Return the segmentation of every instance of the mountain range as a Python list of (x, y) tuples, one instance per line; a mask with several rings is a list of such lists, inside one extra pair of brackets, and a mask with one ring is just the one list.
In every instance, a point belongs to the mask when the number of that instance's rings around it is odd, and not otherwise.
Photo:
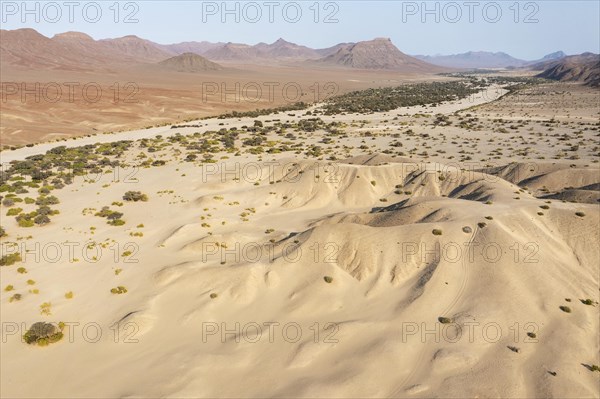
[[(453, 55), (413, 56), (401, 52), (388, 37), (354, 43), (341, 43), (327, 48), (315, 49), (289, 42), (281, 38), (270, 44), (264, 43), (257, 44), (196, 42), (192, 41), (173, 44), (160, 44), (132, 35), (110, 39), (95, 40), (85, 33), (75, 32), (62, 33), (49, 38), (31, 28), (13, 30), (0, 30), (0, 65), (30, 70), (49, 69), (80, 71), (105, 70), (142, 64), (155, 64), (166, 69), (185, 72), (194, 72), (224, 69), (219, 63), (258, 64), (285, 64), (326, 68), (343, 68), (435, 73), (455, 69), (500, 68), (538, 68), (549, 63), (568, 58), (564, 52), (559, 51), (533, 61), (520, 60), (502, 52), (495, 53), (480, 51)], [(576, 58), (569, 63), (577, 62)]]
[(466, 53), (449, 55), (439, 55), (431, 56), (417, 55), (414, 57), (435, 65), (453, 68), (465, 69), (488, 68), (496, 68), (525, 67), (537, 63), (550, 60), (556, 60), (566, 57), (565, 53), (561, 51), (556, 52), (547, 55), (541, 59), (532, 61), (528, 61), (515, 58), (506, 53), (502, 52), (471, 51)]

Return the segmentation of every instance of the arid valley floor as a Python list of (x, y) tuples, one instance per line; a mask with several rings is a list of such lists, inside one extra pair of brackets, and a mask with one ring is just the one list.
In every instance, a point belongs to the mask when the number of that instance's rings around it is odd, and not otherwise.
[[(379, 111), (357, 112), (325, 103), (264, 115), (202, 119), (139, 130), (48, 142), (1, 152), (5, 181), (2, 186), (2, 290), (1, 397), (357, 397), (553, 397), (590, 398), (599, 397), (599, 286), (600, 242), (599, 91), (579, 84), (546, 81), (515, 87), (505, 83), (490, 84), (458, 100)], [(39, 345), (27, 345), (22, 338), (35, 322), (52, 323), (53, 328), (39, 333)]]

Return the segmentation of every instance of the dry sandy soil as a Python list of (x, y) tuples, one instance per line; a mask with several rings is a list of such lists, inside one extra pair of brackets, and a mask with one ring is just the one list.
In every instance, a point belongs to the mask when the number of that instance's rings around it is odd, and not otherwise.
[[(187, 122), (191, 127), (161, 127), (43, 144), (0, 153), (4, 164), (63, 145), (73, 147), (98, 143), (108, 161), (120, 160), (122, 167), (103, 166), (103, 173), (75, 177), (72, 184), (50, 192), (60, 200), (48, 225), (25, 228), (6, 215), (10, 209), (36, 210), (34, 203), (1, 206), (4, 254), (20, 251), (22, 260), (0, 268), (2, 325), (1, 392), (2, 397), (410, 397), (548, 397), (599, 398), (600, 373), (591, 369), (600, 363), (599, 331), (600, 233), (598, 147), (598, 92), (580, 86), (550, 84), (501, 97), (506, 91), (495, 87), (469, 98), (432, 107), (408, 107), (384, 113), (320, 116), (311, 129), (299, 121), (315, 117), (300, 111), (251, 118), (215, 119)], [(21, 336), (38, 321), (61, 323), (63, 339), (43, 347), (24, 343)], [(218, 139), (234, 126), (238, 132), (233, 150), (227, 151)], [(115, 227), (96, 214), (107, 205), (124, 223)], [(121, 155), (110, 154), (108, 145), (118, 140), (134, 140)], [(122, 196), (131, 190), (147, 194), (147, 201), (127, 202)], [(249, 141), (264, 132), (263, 153)], [(211, 163), (204, 162), (205, 146), (213, 146)], [(20, 197), (38, 197), (35, 187)]]
[(1, 75), (2, 120), (0, 124), (0, 143), (4, 146), (22, 145), (61, 138), (142, 128), (231, 112), (279, 107), (301, 101), (310, 103), (350, 91), (383, 86), (394, 86), (406, 81), (440, 80), (444, 77), (364, 70), (304, 68), (279, 66), (274, 67), (250, 65), (224, 64), (228, 69), (222, 71), (197, 73), (166, 73), (150, 65), (116, 70), (111, 73), (91, 73), (56, 71), (47, 72), (41, 71), (33, 72), (4, 68)]

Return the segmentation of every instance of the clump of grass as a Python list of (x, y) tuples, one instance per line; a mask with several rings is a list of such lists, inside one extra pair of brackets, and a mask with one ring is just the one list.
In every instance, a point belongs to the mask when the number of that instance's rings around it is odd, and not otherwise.
[(65, 298), (68, 299), (72, 299), (74, 295), (72, 291), (68, 291), (70, 292), (65, 293)]
[(489, 220), (493, 220), (493, 217), (491, 216), (486, 216), (485, 219)]
[(540, 208), (546, 210), (548, 210), (550, 207), (547, 205), (541, 205)]
[(586, 304), (584, 305), (592, 306), (594, 305), (594, 301), (593, 300), (588, 298), (589, 299), (580, 299), (581, 303)]
[(583, 212), (576, 212), (575, 215), (579, 217), (584, 217), (585, 215), (585, 213)]
[(123, 286), (119, 286), (115, 288), (113, 288), (109, 291), (114, 294), (122, 294), (127, 293), (127, 289)]
[(451, 318), (445, 317), (438, 317), (438, 321), (443, 324), (450, 324), (454, 322), (455, 321)]
[(532, 332), (529, 332), (527, 333), (528, 337), (529, 337), (533, 339), (534, 339), (538, 336), (536, 334)]
[(440, 229), (433, 229), (432, 232), (433, 235), (440, 236), (442, 235), (442, 230)]
[(468, 234), (471, 233), (472, 233), (472, 228), (468, 226), (464, 226), (462, 229), (463, 232)]
[(478, 225), (479, 228), (483, 228), (487, 226), (488, 225), (484, 222), (479, 222)]
[(17, 270), (18, 273), (22, 274), (26, 274), (27, 272), (26, 268), (22, 267), (19, 267)]
[(566, 313), (571, 313), (571, 308), (567, 306), (560, 306), (559, 309)]
[(330, 283), (329, 284), (333, 282), (333, 277), (329, 276), (324, 276), (324, 280), (326, 283)]
[(216, 293), (211, 293), (210, 296), (211, 299), (214, 299), (218, 297), (218, 294)]
[(490, 200), (489, 200), (484, 203), (484, 204), (488, 205), (492, 205), (494, 203)]
[(14, 286), (9, 284), (10, 285), (7, 285), (4, 289), (4, 291), (8, 292), (14, 290)]
[(594, 364), (595, 365), (591, 365), (589, 369), (591, 369), (589, 370), (593, 372), (595, 371), (600, 372), (600, 368), (599, 366)]

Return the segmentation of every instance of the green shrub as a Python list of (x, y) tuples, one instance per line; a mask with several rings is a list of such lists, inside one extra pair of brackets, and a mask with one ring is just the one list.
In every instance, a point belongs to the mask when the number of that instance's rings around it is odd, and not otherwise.
[(115, 288), (110, 289), (111, 293), (116, 294), (123, 294), (127, 292), (127, 289), (123, 286), (119, 286)]
[(0, 266), (8, 266), (13, 265), (13, 264), (22, 260), (20, 255), (19, 253), (15, 253), (13, 254), (5, 255), (1, 258), (0, 259)]
[(17, 293), (15, 294), (9, 298), (9, 302), (17, 301), (21, 300), (22, 296), (21, 294)]
[(12, 208), (7, 211), (6, 216), (15, 216), (21, 213), (24, 210), (21, 208)]
[(40, 346), (45, 346), (51, 343), (59, 342), (63, 337), (62, 329), (64, 325), (61, 323), (57, 326), (51, 323), (41, 322), (35, 322), (31, 327), (23, 336), (24, 341), (28, 344), (36, 344)]
[(147, 195), (142, 193), (139, 191), (127, 191), (123, 196), (123, 200), (128, 201), (138, 202), (139, 201), (144, 201), (142, 202), (148, 201), (148, 199)]

